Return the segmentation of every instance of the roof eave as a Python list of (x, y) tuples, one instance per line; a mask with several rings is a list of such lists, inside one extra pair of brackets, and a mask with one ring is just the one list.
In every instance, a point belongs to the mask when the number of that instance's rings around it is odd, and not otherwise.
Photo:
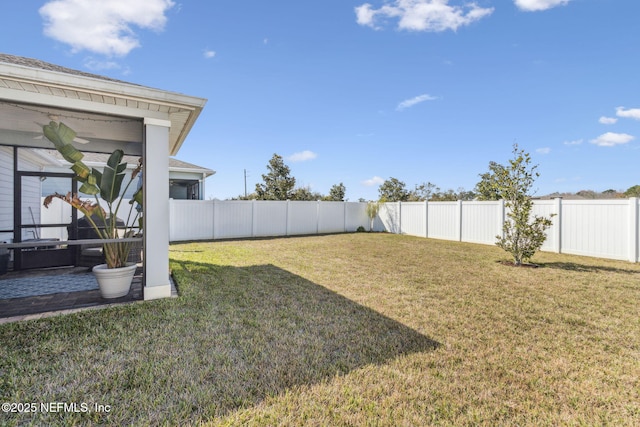
[[(169, 143), (169, 155), (176, 155), (206, 103), (207, 99), (147, 87), (125, 82), (115, 81), (36, 68), (10, 63), (0, 63), (0, 78), (14, 81), (21, 84), (37, 86), (45, 86), (58, 89), (82, 92), (99, 98), (103, 96), (120, 99), (124, 101), (122, 108), (118, 109), (112, 105), (95, 101), (90, 101), (95, 105), (94, 112), (100, 112), (100, 104), (104, 104), (105, 110), (112, 114), (116, 108), (122, 115), (141, 118), (150, 117), (169, 119), (173, 125), (180, 128)], [(58, 96), (52, 95), (44, 95), (52, 105), (60, 105), (55, 102)], [(180, 119), (176, 113), (183, 115), (188, 112), (186, 120)], [(129, 105), (129, 101), (134, 102), (138, 107), (132, 109)], [(148, 104), (146, 111), (138, 106)]]

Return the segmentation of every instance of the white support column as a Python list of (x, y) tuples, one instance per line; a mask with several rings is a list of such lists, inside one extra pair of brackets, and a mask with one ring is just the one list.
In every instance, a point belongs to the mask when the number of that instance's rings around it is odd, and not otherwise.
[(144, 134), (143, 153), (144, 171), (143, 175), (144, 189), (144, 212), (143, 216), (144, 224), (143, 234), (144, 238), (144, 300), (171, 297), (171, 289), (169, 274), (169, 175), (168, 171), (169, 161), (169, 136), (170, 122), (165, 120), (145, 118), (144, 123)]
[(639, 225), (638, 223), (639, 219), (638, 198), (632, 196), (629, 200), (629, 216), (630, 220), (629, 227), (629, 234), (628, 232), (629, 240), (628, 259), (632, 262), (638, 262), (639, 254)]

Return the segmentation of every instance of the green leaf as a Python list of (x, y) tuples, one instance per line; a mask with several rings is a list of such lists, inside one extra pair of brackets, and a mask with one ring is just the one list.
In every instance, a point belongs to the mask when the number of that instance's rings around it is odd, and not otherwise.
[(102, 199), (110, 203), (117, 199), (120, 195), (121, 186), (125, 175), (126, 163), (120, 163), (124, 155), (123, 151), (118, 149), (113, 152), (109, 158), (106, 166), (99, 181), (100, 193)]
[(86, 182), (82, 184), (82, 185), (78, 190), (79, 192), (90, 195), (95, 195), (99, 193), (100, 193), (100, 189), (95, 185), (90, 184)]
[(133, 195), (132, 198), (129, 203), (131, 204), (136, 203), (137, 203), (141, 206), (143, 206), (143, 190), (141, 186)]
[(77, 181), (82, 182), (86, 182), (87, 180), (91, 175), (91, 169), (81, 162), (75, 162), (71, 167), (71, 168), (76, 175), (76, 177)]

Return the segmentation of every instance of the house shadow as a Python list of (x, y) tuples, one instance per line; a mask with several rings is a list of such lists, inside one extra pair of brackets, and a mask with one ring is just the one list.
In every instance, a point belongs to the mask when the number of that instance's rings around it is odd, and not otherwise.
[(257, 265), (245, 267), (223, 266), (173, 260), (173, 272), (184, 304), (189, 307), (193, 329), (207, 328), (207, 336), (197, 332), (191, 336), (195, 359), (186, 361), (190, 366), (199, 365), (204, 374), (202, 378), (203, 390), (194, 396), (206, 396), (206, 401), (200, 407), (199, 420), (223, 416), (235, 410), (255, 405), (268, 396), (274, 396), (296, 386), (312, 385), (369, 365), (382, 365), (402, 355), (436, 350), (440, 344), (429, 337), (401, 323), (304, 278), (273, 265)]

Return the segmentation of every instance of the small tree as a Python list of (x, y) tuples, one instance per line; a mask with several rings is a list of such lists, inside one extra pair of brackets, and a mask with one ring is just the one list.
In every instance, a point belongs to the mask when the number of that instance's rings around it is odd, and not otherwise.
[(373, 224), (375, 219), (378, 214), (380, 207), (380, 202), (368, 202), (366, 209), (366, 211), (367, 215), (370, 220), (370, 231), (373, 231)]
[(530, 166), (531, 160), (530, 155), (523, 150), (519, 150), (517, 144), (513, 146), (513, 158), (507, 166), (494, 167), (494, 189), (501, 199), (504, 199), (507, 210), (507, 219), (503, 225), (503, 236), (496, 236), (497, 240), (496, 244), (513, 256), (515, 265), (520, 266), (522, 262), (531, 259), (535, 253), (540, 249), (546, 238), (545, 232), (552, 224), (551, 219), (531, 214), (533, 203), (529, 193), (534, 181), (540, 175), (536, 170), (538, 165)]

